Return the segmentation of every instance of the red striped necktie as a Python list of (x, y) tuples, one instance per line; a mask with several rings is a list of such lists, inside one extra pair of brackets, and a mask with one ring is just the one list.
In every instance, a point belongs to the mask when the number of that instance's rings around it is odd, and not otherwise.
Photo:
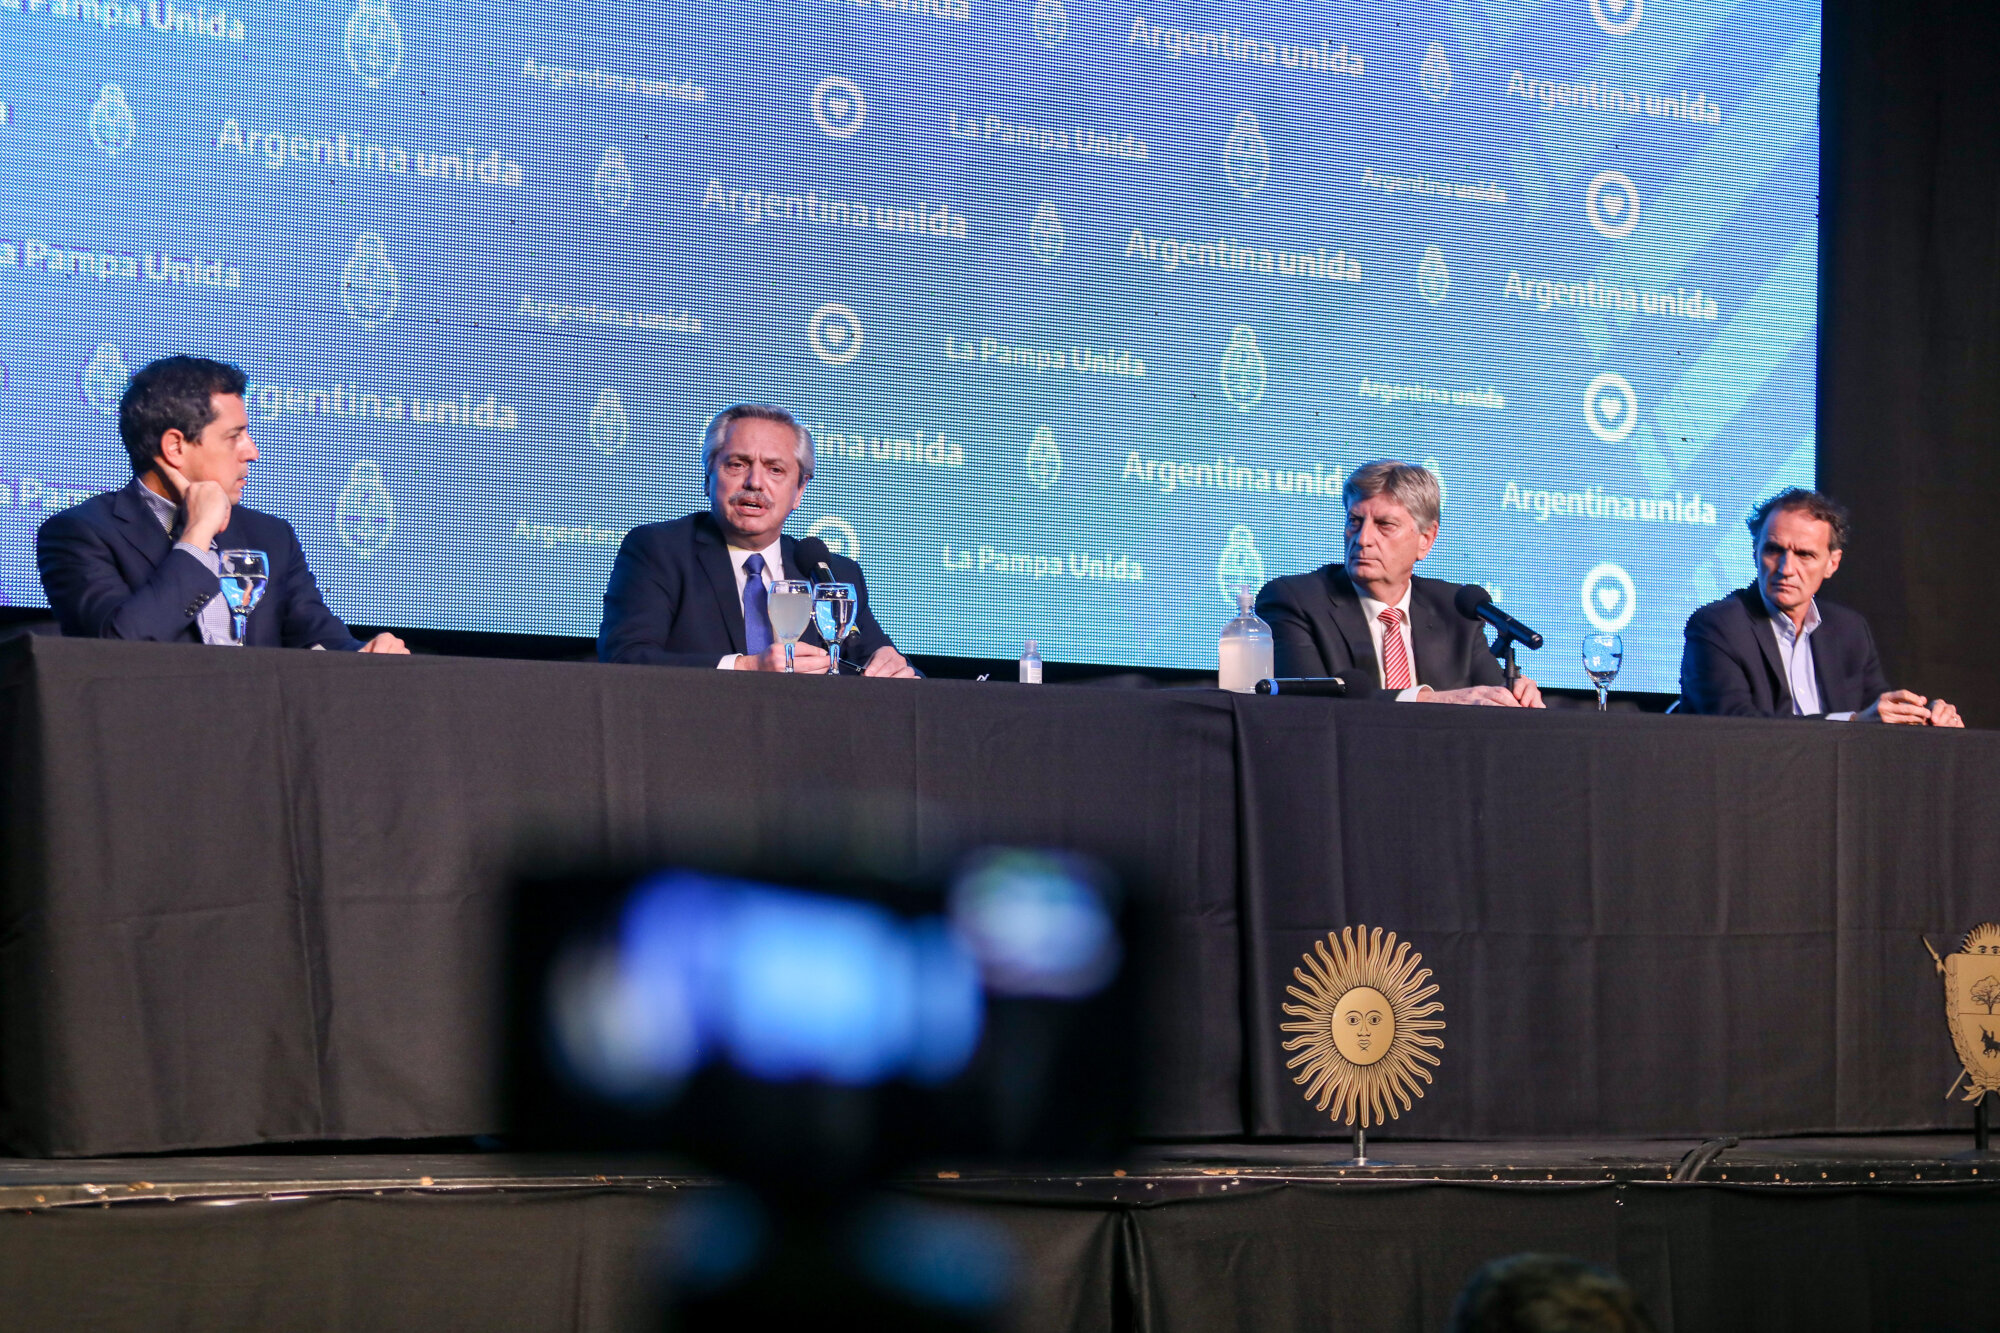
[(1382, 611), (1377, 617), (1384, 627), (1382, 639), (1383, 671), (1383, 684), (1385, 689), (1395, 691), (1411, 688), (1414, 684), (1409, 656), (1400, 629), (1405, 615), (1400, 609), (1391, 607)]

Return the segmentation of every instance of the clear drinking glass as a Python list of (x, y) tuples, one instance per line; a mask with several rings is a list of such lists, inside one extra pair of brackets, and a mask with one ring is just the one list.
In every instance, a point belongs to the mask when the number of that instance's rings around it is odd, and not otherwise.
[(785, 651), (785, 671), (794, 673), (794, 652), (796, 644), (813, 618), (813, 584), (802, 580), (780, 580), (772, 586), (768, 599), (769, 618), (774, 635), (783, 643)]
[(823, 582), (814, 587), (812, 607), (818, 628), (827, 645), (831, 661), (828, 674), (837, 674), (840, 668), (841, 654), (840, 642), (853, 626), (858, 610), (858, 602), (855, 586), (847, 583)]
[(239, 549), (218, 551), (218, 569), (223, 593), (232, 613), (232, 624), (235, 643), (239, 646), (245, 644), (248, 618), (263, 596), (269, 577), (269, 561), (266, 553), (258, 550)]
[(1617, 634), (1597, 633), (1585, 637), (1582, 642), (1581, 653), (1584, 669), (1596, 685), (1599, 711), (1606, 711), (1608, 686), (1618, 674), (1622, 664), (1623, 648), (1621, 637)]

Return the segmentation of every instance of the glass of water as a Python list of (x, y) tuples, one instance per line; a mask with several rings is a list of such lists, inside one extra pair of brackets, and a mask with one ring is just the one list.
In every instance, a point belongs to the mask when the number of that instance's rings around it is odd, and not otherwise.
[(1598, 711), (1606, 711), (1608, 686), (1618, 674), (1622, 664), (1623, 648), (1621, 636), (1609, 633), (1597, 633), (1585, 637), (1582, 642), (1581, 653), (1584, 669), (1596, 686), (1598, 701)]
[(269, 561), (266, 553), (258, 550), (239, 549), (218, 551), (218, 568), (223, 594), (232, 613), (232, 625), (235, 643), (241, 647), (246, 641), (247, 619), (261, 600), (267, 585), (269, 574)]
[(768, 610), (773, 633), (785, 646), (785, 672), (795, 672), (794, 653), (796, 644), (813, 618), (813, 584), (802, 580), (780, 580), (772, 586), (768, 599)]
[(858, 611), (858, 600), (854, 584), (824, 581), (814, 587), (812, 606), (819, 631), (826, 642), (830, 658), (829, 674), (838, 674), (841, 662), (841, 641), (852, 628)]

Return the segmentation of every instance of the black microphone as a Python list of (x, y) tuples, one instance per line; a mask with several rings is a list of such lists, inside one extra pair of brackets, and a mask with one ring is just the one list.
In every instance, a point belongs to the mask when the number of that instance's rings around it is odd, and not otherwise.
[(1459, 614), (1469, 619), (1483, 620), (1505, 638), (1511, 638), (1532, 650), (1543, 647), (1543, 637), (1494, 605), (1487, 590), (1476, 583), (1461, 586), (1453, 599)]
[[(805, 572), (809, 581), (818, 584), (836, 583), (840, 581), (832, 571), (830, 563), (832, 556), (830, 549), (822, 539), (809, 535), (795, 543), (793, 558), (798, 567)], [(848, 631), (850, 635), (858, 631), (858, 626), (850, 626)], [(846, 668), (853, 665), (843, 660), (842, 667)]]
[(1255, 690), (1257, 694), (1333, 698), (1365, 698), (1377, 692), (1372, 683), (1360, 676), (1347, 677), (1334, 675), (1323, 677), (1289, 678), (1264, 678), (1256, 683)]
[(838, 582), (830, 567), (832, 553), (824, 541), (814, 536), (809, 536), (798, 541), (794, 549), (794, 558), (800, 569), (805, 571), (810, 581), (817, 583)]

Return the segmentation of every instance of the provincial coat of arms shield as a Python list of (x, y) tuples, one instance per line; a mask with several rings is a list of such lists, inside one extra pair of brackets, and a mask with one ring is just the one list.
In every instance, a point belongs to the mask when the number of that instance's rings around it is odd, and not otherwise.
[(1964, 1100), (1976, 1101), (1990, 1091), (2000, 1091), (2000, 924), (1988, 922), (1974, 927), (1966, 936), (1959, 951), (1937, 961), (1944, 980), (1947, 1022), (1969, 1086)]

